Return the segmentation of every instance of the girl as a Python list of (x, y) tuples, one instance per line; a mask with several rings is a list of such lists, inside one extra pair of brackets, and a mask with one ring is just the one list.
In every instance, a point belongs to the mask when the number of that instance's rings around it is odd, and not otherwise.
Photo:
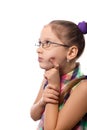
[(87, 99), (86, 101), (87, 95), (87, 83), (86, 76), (84, 76), (80, 69), (80, 63), (77, 62), (77, 60), (81, 55), (83, 52), (85, 45), (85, 40), (83, 34), (87, 34), (87, 26), (86, 22), (79, 23), (78, 26), (74, 23), (69, 21), (61, 20), (55, 20), (44, 26), (41, 32), (38, 44), (38, 50), (37, 48), (38, 58), (39, 64), (41, 68), (45, 70), (44, 75), (43, 81), (36, 99), (32, 107), (30, 112), (32, 119), (36, 121), (40, 119), (40, 123), (39, 124), (37, 130), (87, 130)]

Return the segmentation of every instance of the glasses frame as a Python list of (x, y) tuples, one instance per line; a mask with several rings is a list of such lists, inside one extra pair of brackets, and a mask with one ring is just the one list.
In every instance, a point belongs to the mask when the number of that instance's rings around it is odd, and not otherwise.
[[(38, 41), (39, 45), (35, 44), (35, 46), (41, 47), (40, 46), (43, 48), (49, 48), (51, 44), (56, 44), (54, 45), (62, 46), (67, 48), (71, 47), (69, 45), (63, 44), (58, 43), (47, 40), (48, 41), (41, 42), (40, 40), (39, 43)], [(47, 47), (43, 45), (46, 45), (47, 43)]]

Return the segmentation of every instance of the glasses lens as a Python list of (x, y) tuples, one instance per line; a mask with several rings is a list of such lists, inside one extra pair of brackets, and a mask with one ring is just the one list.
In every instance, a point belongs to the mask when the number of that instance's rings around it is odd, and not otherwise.
[(51, 44), (51, 42), (49, 41), (45, 41), (42, 43), (42, 47), (45, 48), (49, 48)]
[(39, 42), (35, 44), (35, 45), (39, 47), (40, 46), (44, 47), (42, 48), (46, 48), (50, 47), (50, 43), (51, 45), (50, 41), (45, 41), (43, 42), (39, 41)]

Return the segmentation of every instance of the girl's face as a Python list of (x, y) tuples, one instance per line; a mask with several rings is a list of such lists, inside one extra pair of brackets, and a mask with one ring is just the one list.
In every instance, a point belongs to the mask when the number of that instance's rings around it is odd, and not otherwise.
[[(66, 47), (59, 45), (55, 44), (51, 44), (51, 42), (56, 43), (63, 44), (53, 32), (50, 26), (51, 25), (48, 25), (46, 26), (42, 29), (41, 34), (39, 40), (40, 44), (41, 44), (37, 50), (38, 55), (38, 59), (40, 67), (43, 69), (48, 70), (52, 68), (53, 66), (54, 68), (54, 63), (53, 65), (54, 61), (57, 65), (58, 63), (61, 68), (62, 68), (66, 65), (67, 59), (67, 51), (68, 51), (67, 47)], [(42, 44), (45, 43), (49, 44), (49, 47), (45, 47), (47, 46)]]

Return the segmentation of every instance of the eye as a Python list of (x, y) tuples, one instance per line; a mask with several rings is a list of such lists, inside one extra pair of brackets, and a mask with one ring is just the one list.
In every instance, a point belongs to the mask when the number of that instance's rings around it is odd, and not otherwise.
[(40, 41), (38, 41), (38, 45), (39, 47), (42, 46), (43, 48), (47, 48), (50, 47), (51, 43), (52, 44), (50, 41), (46, 40), (42, 42)]
[(50, 41), (46, 40), (47, 41), (44, 41), (43, 47), (46, 48), (50, 47)]
[(44, 42), (49, 45), (50, 43), (51, 45), (51, 42), (47, 40), (47, 41)]

